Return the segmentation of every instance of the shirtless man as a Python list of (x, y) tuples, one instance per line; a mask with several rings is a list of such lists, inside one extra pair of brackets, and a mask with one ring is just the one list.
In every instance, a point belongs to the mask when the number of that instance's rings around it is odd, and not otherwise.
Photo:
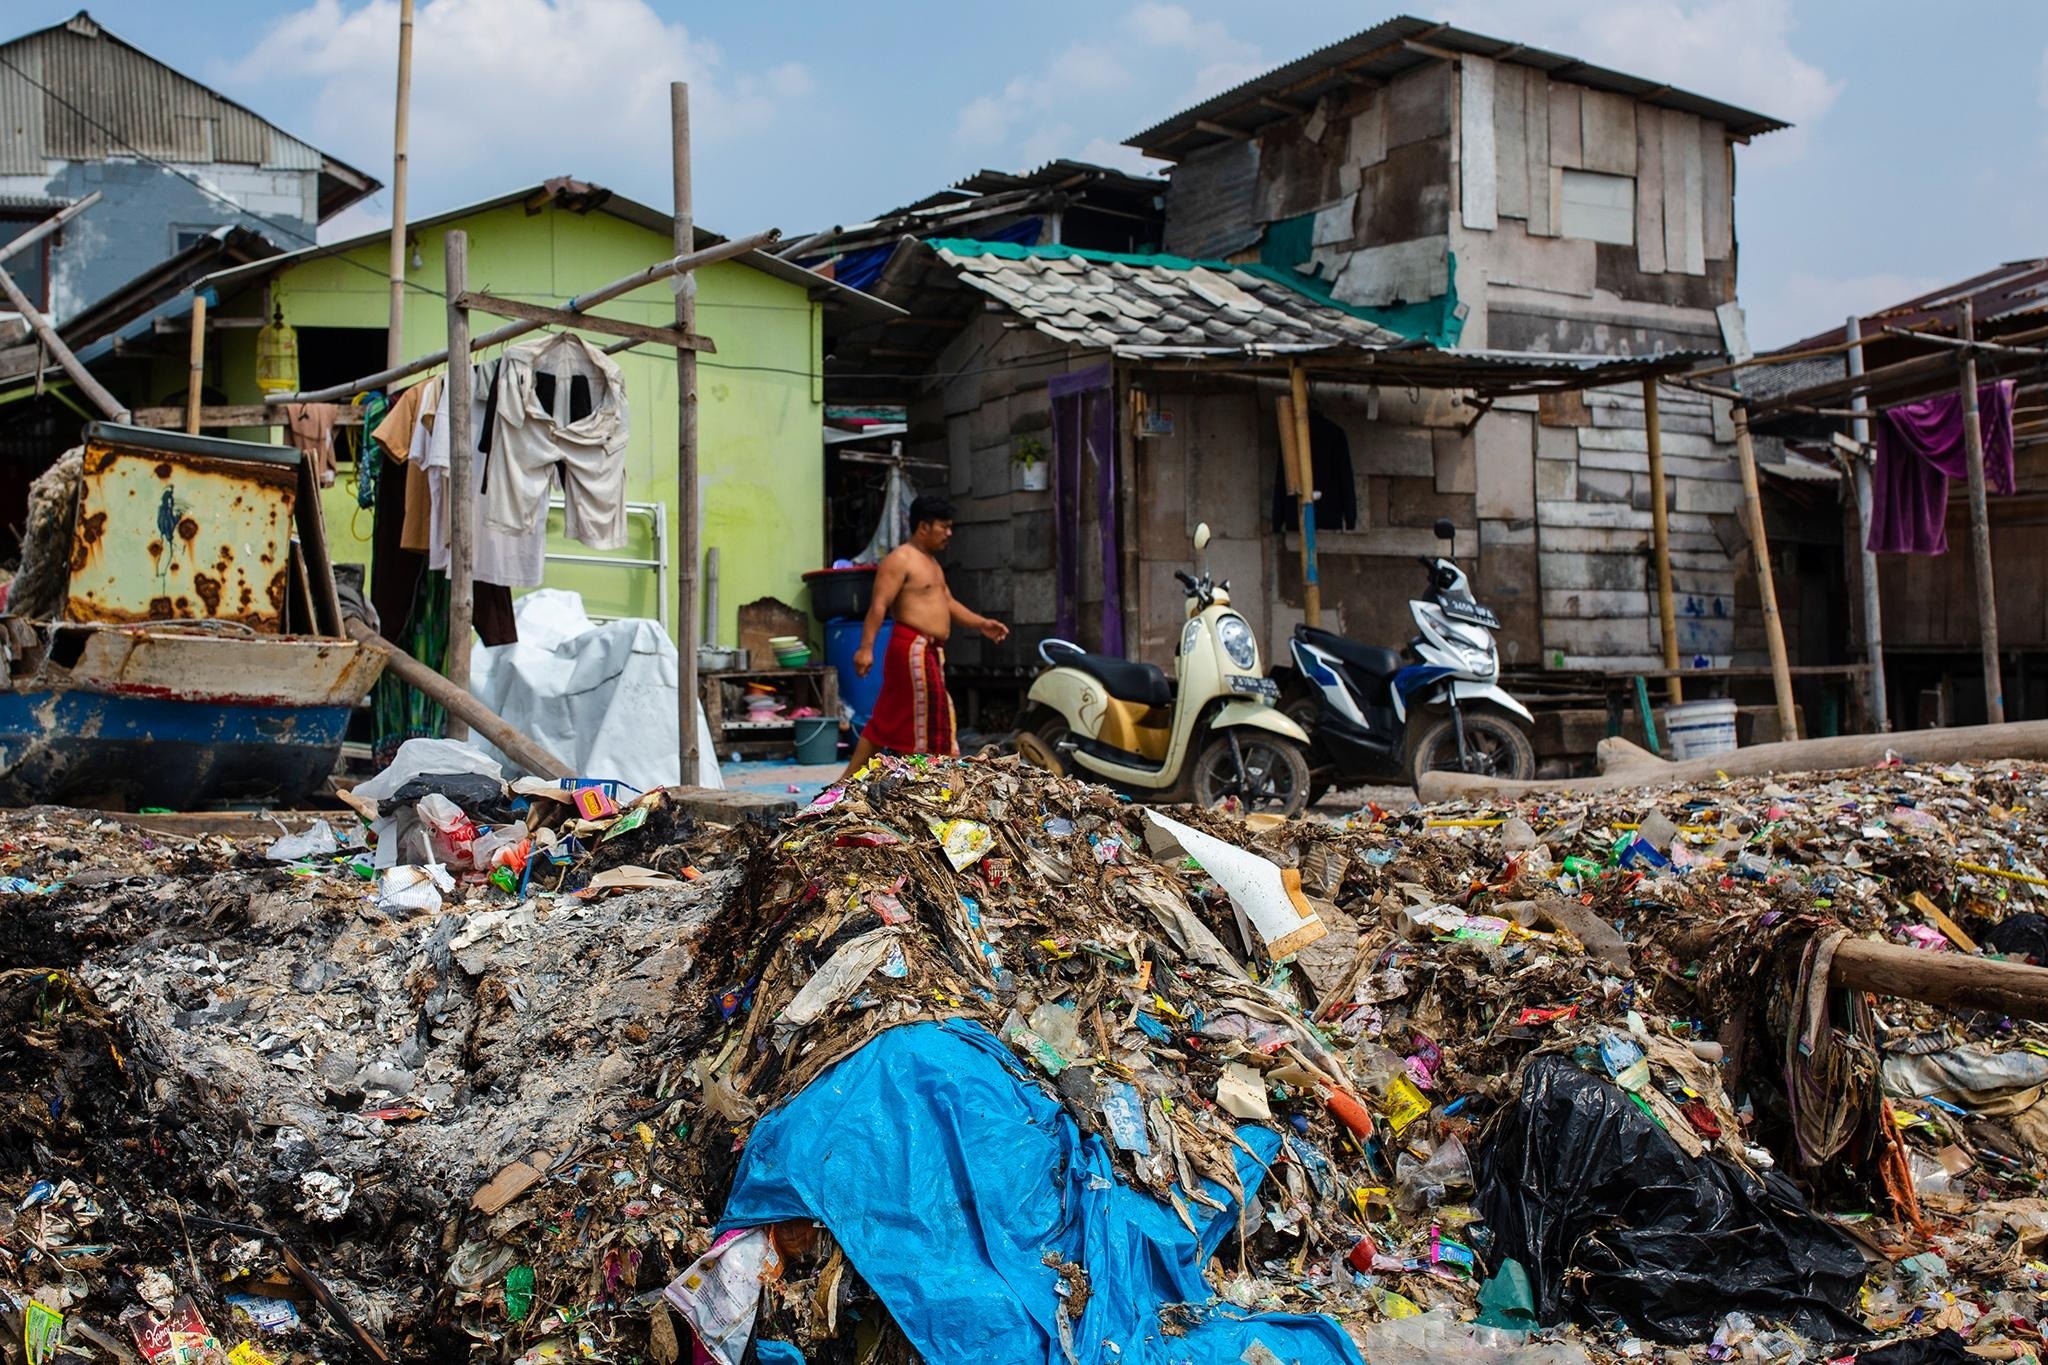
[(910, 508), (911, 537), (881, 561), (855, 662), (856, 672), (865, 677), (874, 664), (874, 643), (886, 614), (895, 621), (885, 657), (882, 688), (873, 713), (858, 742), (845, 775), (859, 771), (878, 751), (950, 755), (957, 752), (953, 709), (944, 685), (944, 646), (956, 622), (999, 644), (1010, 634), (1006, 625), (971, 611), (951, 595), (939, 557), (953, 535), (953, 508), (945, 498), (928, 494), (915, 499)]

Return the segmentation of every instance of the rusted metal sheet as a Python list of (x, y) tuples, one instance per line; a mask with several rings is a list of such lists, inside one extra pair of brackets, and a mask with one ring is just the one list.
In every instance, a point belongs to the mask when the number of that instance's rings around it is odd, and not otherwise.
[(178, 620), (223, 620), (275, 635), (282, 629), (289, 578), (289, 552), (299, 456), (295, 450), (95, 424), (87, 433), (78, 517), (74, 528), (65, 619), (76, 622), (125, 623)]
[(385, 665), (383, 652), (346, 640), (299, 637), (264, 637), (169, 625), (159, 628), (53, 627), (45, 672), (61, 668), (71, 684), (114, 695), (221, 705), (296, 707), (351, 706), (368, 692)]

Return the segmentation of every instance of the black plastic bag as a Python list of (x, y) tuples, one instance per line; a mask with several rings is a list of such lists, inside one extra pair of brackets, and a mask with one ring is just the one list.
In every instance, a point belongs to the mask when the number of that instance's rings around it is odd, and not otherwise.
[(1738, 1310), (1823, 1342), (1867, 1338), (1870, 1330), (1848, 1313), (1865, 1274), (1865, 1260), (1853, 1240), (1813, 1216), (1796, 1189), (1773, 1171), (1759, 1180), (1726, 1161), (1689, 1157), (1625, 1091), (1557, 1056), (1542, 1056), (1529, 1063), (1518, 1101), (1489, 1124), (1474, 1161), (1479, 1209), (1495, 1235), (1493, 1256), (1519, 1259), (1530, 1273), (1539, 1321), (1550, 1326), (1570, 1317), (1587, 1325), (1618, 1318), (1637, 1334), (1676, 1345), (1710, 1340), (1724, 1315)]
[(1963, 1339), (1954, 1330), (1944, 1329), (1931, 1335), (1903, 1340), (1859, 1352), (1856, 1357), (1857, 1365), (1979, 1365), (1978, 1358), (1970, 1354)]

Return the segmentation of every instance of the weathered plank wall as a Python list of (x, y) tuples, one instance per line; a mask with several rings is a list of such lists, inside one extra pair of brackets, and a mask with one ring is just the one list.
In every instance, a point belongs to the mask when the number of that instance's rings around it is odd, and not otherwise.
[[(1034, 436), (1051, 449), (1051, 409), (1046, 387), (1050, 376), (1101, 362), (1101, 354), (1075, 350), (1029, 329), (1005, 328), (1003, 317), (986, 313), (967, 326), (935, 363), (934, 373), (954, 376), (911, 405), (906, 455), (947, 465), (949, 474), (914, 468), (913, 480), (921, 490), (946, 492), (956, 506), (956, 534), (948, 559), (949, 581), (957, 597), (976, 610), (1008, 622), (1014, 628), (1010, 642), (999, 648), (970, 633), (955, 634), (948, 655), (956, 664), (1025, 664), (1035, 657), (1036, 645), (1052, 631), (1056, 608), (1052, 493), (1021, 490), (1012, 457), (1019, 437)], [(1084, 626), (1099, 633), (1102, 576), (1098, 546), (1091, 546), (1082, 576)], [(1092, 539), (1092, 515), (1083, 540)]]

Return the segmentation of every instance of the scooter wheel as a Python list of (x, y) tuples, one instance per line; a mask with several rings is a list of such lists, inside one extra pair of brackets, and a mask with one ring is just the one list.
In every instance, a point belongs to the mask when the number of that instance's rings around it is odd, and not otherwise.
[(1309, 762), (1298, 743), (1261, 729), (1246, 728), (1233, 731), (1212, 732), (1196, 756), (1192, 782), (1195, 803), (1208, 809), (1232, 797), (1237, 798), (1248, 812), (1268, 812), (1291, 818), (1300, 815), (1308, 804), (1311, 781)]
[(1518, 782), (1533, 779), (1537, 762), (1533, 745), (1521, 727), (1505, 716), (1488, 711), (1469, 711), (1463, 717), (1469, 760), (1461, 767), (1453, 721), (1448, 714), (1433, 720), (1411, 743), (1408, 774), (1412, 786), (1425, 771), (1466, 772)]
[(1037, 715), (1025, 717), (1026, 723), (1016, 737), (1016, 752), (1025, 762), (1057, 776), (1068, 776), (1068, 768), (1060, 746), (1068, 738), (1070, 731), (1065, 719), (1055, 712), (1047, 711)]

